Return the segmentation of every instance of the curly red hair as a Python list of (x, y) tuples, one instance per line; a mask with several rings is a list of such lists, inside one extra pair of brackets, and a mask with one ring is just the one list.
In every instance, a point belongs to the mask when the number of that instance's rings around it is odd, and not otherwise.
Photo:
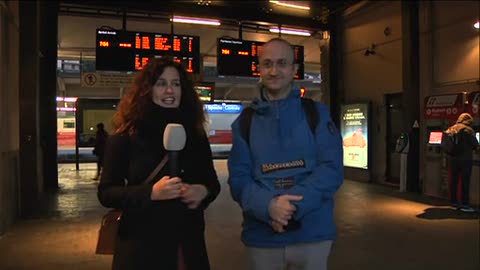
[(204, 114), (203, 105), (193, 87), (191, 80), (189, 79), (185, 70), (180, 64), (175, 62), (170, 58), (151, 58), (143, 69), (136, 75), (132, 84), (127, 93), (123, 96), (118, 105), (117, 111), (113, 117), (112, 123), (115, 134), (126, 133), (133, 134), (137, 132), (139, 120), (144, 117), (152, 100), (152, 88), (166, 67), (173, 67), (179, 71), (181, 88), (181, 101), (179, 107), (180, 110), (191, 118), (197, 132), (202, 132), (206, 119)]

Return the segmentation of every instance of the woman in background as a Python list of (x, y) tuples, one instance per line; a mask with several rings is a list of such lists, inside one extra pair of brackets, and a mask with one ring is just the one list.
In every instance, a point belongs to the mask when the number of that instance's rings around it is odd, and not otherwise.
[(99, 123), (96, 125), (97, 129), (95, 139), (95, 143), (93, 151), (93, 153), (97, 158), (97, 171), (96, 176), (92, 179), (97, 181), (100, 176), (103, 166), (104, 154), (106, 142), (109, 134), (108, 133), (104, 128), (104, 124), (103, 123)]
[[(114, 132), (107, 142), (103, 171), (98, 190), (98, 197), (102, 206), (123, 209), (112, 265), (113, 270), (134, 269), (154, 269), (175, 270), (179, 269), (198, 270), (210, 269), (204, 238), (204, 209), (217, 197), (220, 187), (213, 164), (210, 146), (204, 130), (205, 118), (203, 107), (184, 69), (172, 60), (161, 58), (152, 58), (135, 79), (131, 89), (121, 100), (113, 120)], [(168, 166), (163, 168), (151, 184), (142, 184), (167, 153), (163, 145), (163, 134), (167, 123), (179, 123), (184, 126), (187, 136), (185, 148), (179, 153), (179, 164), (180, 172), (178, 177), (169, 177)]]

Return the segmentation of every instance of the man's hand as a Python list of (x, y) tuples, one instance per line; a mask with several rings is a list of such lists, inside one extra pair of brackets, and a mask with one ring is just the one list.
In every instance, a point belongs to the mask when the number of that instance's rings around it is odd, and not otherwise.
[(177, 177), (170, 178), (169, 176), (164, 176), (158, 181), (154, 184), (152, 189), (151, 196), (150, 195), (151, 200), (165, 200), (174, 199), (179, 197), (181, 192), (181, 179)]
[(273, 230), (278, 233), (282, 233), (285, 232), (284, 226), (278, 222), (273, 220), (271, 224)]
[(187, 184), (182, 184), (182, 188), (181, 197), (182, 202), (186, 204), (189, 209), (196, 209), (203, 199), (207, 196), (208, 192), (205, 186), (204, 185), (196, 184), (191, 185)]
[(291, 218), (293, 214), (296, 210), (296, 207), (290, 201), (299, 201), (303, 199), (303, 196), (292, 195), (283, 195), (273, 198), (270, 202), (268, 210), (270, 216), (272, 220), (277, 222), (284, 226), (286, 226)]

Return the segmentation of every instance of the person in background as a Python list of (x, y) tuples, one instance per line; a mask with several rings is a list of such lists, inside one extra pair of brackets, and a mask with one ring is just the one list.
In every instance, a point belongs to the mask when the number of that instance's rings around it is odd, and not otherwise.
[(100, 176), (103, 165), (104, 157), (105, 145), (109, 134), (108, 133), (104, 128), (104, 124), (103, 123), (99, 123), (96, 125), (97, 129), (95, 139), (95, 143), (93, 151), (93, 154), (96, 155), (97, 159), (97, 171), (96, 176), (92, 179), (97, 181)]
[(313, 132), (309, 127), (300, 97), (300, 88), (294, 84), (293, 78), (298, 67), (294, 62), (294, 52), (291, 45), (283, 39), (275, 38), (265, 43), (259, 56), (260, 88), (260, 98), (251, 103), (254, 111), (250, 124), (249, 143), (242, 135), (242, 114), (232, 123), (233, 143), (228, 162), (230, 191), (234, 200), (238, 202), (243, 211), (244, 216), (242, 239), (247, 248), (251, 269), (256, 270), (290, 269), (319, 270), (327, 269), (327, 262), (333, 240), (337, 237), (333, 214), (335, 193), (343, 181), (343, 151), (341, 137), (330, 117), (327, 107), (319, 103), (314, 103), (319, 119)]
[[(473, 119), (471, 115), (467, 113), (462, 113), (458, 118), (455, 124), (449, 127), (445, 132), (446, 134), (451, 136), (457, 146), (454, 148), (459, 150), (454, 152), (450, 159), (451, 179), (450, 184), (451, 202), (453, 206), (464, 212), (475, 212), (475, 209), (472, 208), (469, 203), (470, 181), (472, 171), (473, 159), (473, 150), (478, 147), (479, 144), (475, 137), (474, 132), (471, 126), (473, 122)], [(461, 178), (461, 204), (459, 204), (457, 196), (457, 188)]]
[[(112, 269), (116, 270), (135, 269), (154, 269), (175, 270), (179, 269), (198, 270), (210, 270), (204, 236), (204, 210), (219, 194), (220, 186), (213, 163), (211, 150), (204, 128), (205, 117), (203, 107), (184, 69), (178, 63), (166, 58), (152, 58), (136, 77), (130, 90), (121, 100), (113, 120), (114, 134), (110, 136), (106, 146), (104, 167), (98, 189), (98, 197), (102, 206), (123, 209), (113, 258)], [(178, 123), (184, 126), (187, 137), (185, 148), (179, 152), (179, 177), (169, 177), (168, 165), (163, 167), (151, 184), (143, 183), (167, 153), (163, 145), (163, 134), (168, 123)]]

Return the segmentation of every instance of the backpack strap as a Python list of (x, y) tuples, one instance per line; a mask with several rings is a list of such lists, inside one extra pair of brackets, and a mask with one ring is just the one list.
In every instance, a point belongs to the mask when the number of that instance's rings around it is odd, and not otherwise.
[(254, 111), (253, 107), (248, 107), (243, 109), (240, 115), (240, 130), (242, 138), (246, 141), (247, 145), (249, 145), (250, 133), (251, 122), (253, 117)]
[(318, 123), (320, 119), (320, 116), (315, 106), (315, 102), (311, 99), (307, 98), (302, 98), (301, 101), (303, 110), (305, 111), (307, 121), (311, 131), (313, 135), (314, 134)]
[[(306, 119), (312, 134), (314, 134), (318, 123), (320, 119), (320, 116), (315, 106), (315, 102), (311, 99), (307, 98), (302, 98), (301, 101), (302, 107), (306, 115)], [(249, 145), (251, 122), (255, 111), (252, 107), (248, 107), (243, 109), (240, 115), (240, 129), (242, 138), (246, 141), (247, 145)]]

